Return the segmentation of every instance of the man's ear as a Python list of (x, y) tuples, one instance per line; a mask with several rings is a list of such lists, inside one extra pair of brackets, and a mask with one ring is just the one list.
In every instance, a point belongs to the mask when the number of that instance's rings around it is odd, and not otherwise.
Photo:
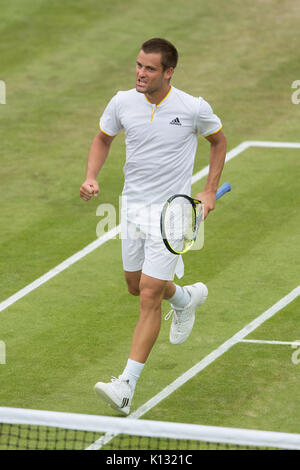
[(165, 78), (169, 80), (170, 80), (173, 74), (175, 69), (173, 67), (169, 67), (169, 68), (165, 70), (164, 75), (165, 73)]

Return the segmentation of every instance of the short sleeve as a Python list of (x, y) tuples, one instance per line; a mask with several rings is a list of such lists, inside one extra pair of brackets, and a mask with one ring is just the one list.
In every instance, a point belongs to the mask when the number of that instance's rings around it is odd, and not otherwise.
[(198, 133), (205, 137), (206, 137), (219, 131), (222, 127), (222, 123), (218, 116), (214, 114), (212, 109), (210, 105), (204, 99), (200, 97), (199, 100), (199, 105), (197, 114), (196, 119), (196, 129)]
[(118, 115), (118, 95), (115, 95), (110, 101), (104, 111), (100, 118), (99, 125), (101, 131), (110, 136), (114, 136), (120, 132), (123, 128)]

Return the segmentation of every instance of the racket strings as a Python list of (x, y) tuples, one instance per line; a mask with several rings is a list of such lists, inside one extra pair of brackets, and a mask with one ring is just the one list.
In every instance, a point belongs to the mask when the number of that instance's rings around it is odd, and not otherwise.
[(169, 205), (165, 215), (165, 234), (169, 244), (173, 250), (179, 253), (184, 252), (193, 243), (197, 222), (197, 217), (195, 209), (191, 202), (186, 198), (180, 196), (173, 199)]

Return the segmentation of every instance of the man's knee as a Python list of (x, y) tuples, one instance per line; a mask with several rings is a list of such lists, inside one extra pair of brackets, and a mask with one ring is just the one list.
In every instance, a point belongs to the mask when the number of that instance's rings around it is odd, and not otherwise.
[(158, 280), (146, 278), (144, 277), (140, 284), (140, 294), (141, 304), (160, 305), (162, 300), (164, 290), (165, 282)]
[(140, 290), (139, 285), (140, 281), (141, 273), (140, 271), (136, 272), (125, 272), (125, 277), (129, 293), (134, 296), (139, 296), (140, 294)]
[(140, 291), (139, 288), (134, 285), (129, 285), (128, 283), (128, 291), (131, 295), (135, 296), (139, 296), (140, 295)]

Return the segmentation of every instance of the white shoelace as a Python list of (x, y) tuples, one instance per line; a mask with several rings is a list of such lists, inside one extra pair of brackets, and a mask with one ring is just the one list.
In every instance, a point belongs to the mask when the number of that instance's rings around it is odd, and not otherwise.
[(181, 312), (184, 312), (182, 311), (186, 309), (184, 308), (179, 308), (177, 309), (173, 308), (165, 315), (164, 319), (167, 321), (173, 316), (175, 316), (175, 319), (177, 320), (180, 318), (178, 318)]
[(175, 315), (175, 311), (176, 310), (172, 309), (165, 315), (164, 320), (168, 321), (173, 315), (174, 313)]

